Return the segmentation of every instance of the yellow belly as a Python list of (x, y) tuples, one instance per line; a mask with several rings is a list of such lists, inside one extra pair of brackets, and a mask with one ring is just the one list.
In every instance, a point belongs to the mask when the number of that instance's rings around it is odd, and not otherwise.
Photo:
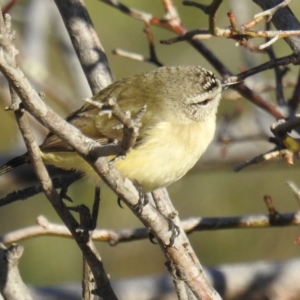
[[(213, 137), (215, 128), (215, 119), (210, 124), (206, 124), (204, 129), (200, 122), (192, 122), (188, 124), (183, 124), (171, 125), (165, 122), (159, 123), (159, 125), (149, 131), (148, 135), (143, 144), (127, 153), (126, 158), (115, 161), (115, 166), (123, 176), (127, 177), (132, 180), (136, 180), (143, 188), (145, 193), (158, 188), (167, 186), (181, 178), (186, 172), (192, 168), (206, 149)], [(42, 157), (46, 164), (51, 164), (63, 169), (75, 169), (84, 172), (87, 178), (97, 185), (100, 185), (100, 179), (91, 166), (75, 153), (71, 152), (56, 152), (54, 153), (42, 153)]]

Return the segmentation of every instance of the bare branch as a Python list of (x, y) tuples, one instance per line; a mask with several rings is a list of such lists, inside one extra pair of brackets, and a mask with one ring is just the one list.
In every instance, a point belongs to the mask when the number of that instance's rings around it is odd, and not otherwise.
[[(191, 257), (186, 248), (180, 235), (175, 241), (173, 246), (166, 247), (169, 243), (172, 233), (169, 232), (169, 225), (165, 218), (159, 214), (153, 206), (149, 204), (143, 207), (143, 209), (136, 211), (137, 204), (139, 203), (139, 196), (134, 186), (131, 181), (121, 176), (114, 167), (108, 165), (107, 159), (94, 157), (91, 153), (98, 146), (96, 142), (82, 135), (79, 130), (67, 123), (59, 117), (42, 102), (36, 94), (20, 70), (11, 66), (5, 58), (8, 55), (1, 48), (0, 55), (0, 69), (17, 92), (25, 108), (41, 122), (63, 140), (67, 142), (72, 147), (84, 158), (91, 164), (94, 169), (102, 178), (114, 191), (133, 211), (141, 220), (147, 228), (151, 229), (164, 248), (166, 253), (176, 268), (181, 279), (186, 281), (188, 285), (198, 297), (207, 297), (207, 299), (220, 299), (218, 295), (208, 283), (201, 270), (199, 270), (197, 257)], [(91, 257), (86, 257), (93, 272), (96, 281), (102, 276), (101, 272), (95, 273), (102, 269), (100, 265), (96, 270), (92, 269), (100, 262), (93, 252), (92, 244), (79, 243), (80, 247), (85, 251), (90, 251)], [(60, 207), (61, 203), (60, 198), (57, 198), (54, 188), (51, 184), (44, 190), (51, 195), (55, 195), (56, 202), (55, 206)], [(77, 225), (73, 223), (70, 229), (75, 236)], [(107, 281), (103, 280), (103, 284), (100, 289), (108, 287)], [(88, 260), (93, 258), (93, 262)]]
[(271, 21), (272, 18), (275, 13), (279, 10), (288, 5), (293, 1), (291, 0), (284, 0), (279, 4), (270, 9), (264, 11), (255, 15), (254, 18), (257, 19), (263, 18), (267, 18), (267, 22)]
[[(276, 96), (277, 104), (282, 107), (286, 107), (287, 106), (287, 102), (285, 101), (283, 89), (283, 83), (282, 85), (283, 78), (286, 74), (288, 70), (288, 67), (282, 68), (281, 67), (277, 65), (273, 67), (275, 68), (274, 69), (276, 81)], [(269, 47), (266, 52), (269, 56), (271, 61), (275, 61), (276, 59), (275, 53), (273, 49), (273, 47)], [(267, 23), (266, 25), (266, 29), (269, 29), (270, 27), (270, 23)], [(267, 42), (268, 44), (268, 40), (267, 38)]]
[(108, 85), (113, 81), (113, 79), (104, 50), (99, 40), (89, 15), (87, 11), (83, 0), (65, 0), (67, 1), (54, 0), (57, 6), (67, 29), (73, 45), (83, 69), (90, 86), (93, 94), (95, 94)]
[[(95, 279), (99, 294), (105, 299), (117, 299), (111, 287), (107, 276), (104, 270), (101, 259), (95, 247), (91, 241), (84, 238), (78, 230), (80, 226), (65, 205), (56, 191), (42, 160), (39, 147), (35, 140), (23, 109), (20, 109), (18, 100), (15, 93), (11, 89), (12, 99), (12, 108), (14, 111), (18, 125), (24, 139), (28, 152), (29, 157), (34, 168), (34, 170), (41, 184), (43, 191), (57, 213), (72, 233), (75, 240), (82, 251), (85, 258), (87, 260), (92, 271)], [(1, 40), (0, 59), (5, 64), (6, 60), (9, 60), (8, 66), (13, 70), (17, 71), (18, 75), (20, 76), (21, 71), (17, 68), (15, 60), (15, 54), (16, 52), (12, 43), (10, 43), (12, 39), (11, 36), (10, 20), (7, 16), (5, 24), (1, 26)], [(33, 93), (35, 98), (40, 100), (27, 82), (23, 79), (23, 83), (29, 91)], [(15, 91), (19, 91), (19, 83), (17, 83), (15, 77), (13, 85), (11, 79), (9, 82)], [(3, 58), (5, 54), (7, 58)], [(0, 68), (3, 72), (2, 66)], [(24, 94), (20, 94), (24, 97)], [(28, 98), (28, 93), (26, 95)]]
[[(277, 13), (272, 16), (272, 22), (278, 30), (286, 31), (287, 30), (300, 30), (300, 23), (294, 15), (290, 8), (284, 5), (286, 7), (278, 7), (281, 8), (275, 12)], [(265, 12), (277, 6), (286, 1), (278, 0), (271, 0), (267, 1), (263, 0), (253, 0), (253, 2), (260, 6)], [(291, 48), (293, 52), (298, 55), (300, 52), (300, 36), (294, 36), (292, 37), (286, 37), (285, 40)]]
[[(280, 213), (280, 218), (277, 223), (270, 220), (270, 216), (265, 214), (255, 215), (220, 217), (191, 217), (181, 221), (183, 229), (188, 235), (198, 231), (210, 231), (232, 229), (256, 229), (287, 226), (300, 226), (300, 216), (299, 212), (295, 213), (289, 212), (291, 213)], [(73, 238), (70, 232), (65, 226), (49, 222), (44, 216), (39, 216), (36, 221), (36, 225), (34, 225), (6, 233), (0, 236), (0, 242), (6, 245), (41, 236), (53, 236), (65, 238)], [(95, 241), (108, 243), (113, 246), (122, 243), (137, 241), (149, 238), (149, 232), (146, 228), (142, 227), (140, 228), (132, 228), (115, 230), (103, 229), (97, 229), (93, 231), (91, 238)]]
[(144, 32), (146, 33), (149, 46), (149, 53), (150, 53), (149, 57), (146, 57), (140, 54), (135, 53), (127, 51), (120, 49), (115, 49), (113, 50), (113, 54), (134, 60), (151, 63), (159, 67), (163, 66), (163, 64), (159, 61), (155, 50), (152, 33), (148, 24), (147, 23)]
[(287, 184), (292, 190), (295, 196), (299, 206), (300, 206), (300, 191), (298, 187), (294, 182), (288, 181)]
[(299, 70), (298, 76), (295, 87), (292, 97), (288, 102), (288, 104), (291, 110), (295, 113), (299, 105), (300, 99), (300, 72)]
[(194, 1), (183, 1), (183, 4), (186, 5), (193, 6), (199, 8), (205, 13), (209, 15), (209, 29), (213, 36), (219, 36), (220, 34), (219, 28), (217, 27), (216, 22), (216, 13), (223, 0), (213, 0), (210, 5), (205, 5), (193, 2)]
[[(121, 143), (117, 145), (104, 146), (106, 147), (103, 147), (109, 151), (106, 156), (114, 154), (118, 156), (125, 156), (126, 152), (132, 149), (138, 137), (139, 133), (139, 129), (141, 125), (141, 119), (146, 111), (146, 105), (144, 105), (132, 119), (129, 112), (123, 113), (120, 109), (115, 98), (110, 98), (107, 102), (110, 108), (109, 110), (105, 110), (105, 112), (101, 111), (100, 114), (104, 114), (103, 113), (111, 115), (119, 122), (118, 129), (123, 129), (123, 137)], [(84, 101), (97, 107), (100, 109), (103, 107), (103, 104), (93, 100), (89, 99), (84, 99)], [(101, 153), (97, 156), (104, 156)]]
[(293, 153), (287, 149), (283, 149), (277, 150), (279, 149), (275, 148), (274, 149), (268, 152), (257, 156), (240, 164), (233, 169), (237, 172), (251, 165), (260, 163), (266, 161), (276, 158), (282, 157), (286, 159), (286, 160), (289, 164), (293, 164), (293, 159), (292, 161)]
[[(39, 184), (37, 185), (13, 192), (0, 199), (0, 207), (7, 205), (14, 202), (27, 199), (42, 192), (42, 186)], [(83, 175), (77, 172), (78, 173), (72, 173), (62, 178), (56, 178), (52, 179), (54, 188), (57, 189), (66, 188), (64, 187), (68, 186), (82, 178)]]
[[(170, 30), (174, 32), (179, 35), (183, 35), (187, 33), (186, 29), (181, 23), (181, 21), (178, 15), (170, 20), (165, 20), (161, 18), (156, 17), (148, 13), (133, 9), (123, 4), (117, 0), (103, 0), (101, 1), (116, 8), (122, 12), (132, 17), (142, 21), (147, 22), (152, 25), (159, 26)], [(240, 84), (232, 87), (237, 90), (241, 95), (250, 101), (254, 104), (265, 110), (277, 118), (283, 118), (285, 117), (279, 109), (272, 104), (263, 99), (261, 96), (255, 93), (244, 84)], [(194, 39), (188, 41), (192, 46), (204, 56), (207, 60), (222, 76), (226, 78), (232, 76), (232, 73), (205, 45), (198, 40), (192, 40)], [(238, 81), (236, 77), (233, 76), (232, 82)]]
[(23, 282), (18, 269), (18, 265), (24, 250), (23, 246), (17, 245), (12, 245), (8, 248), (6, 248), (2, 245), (0, 245), (0, 296), (3, 295), (4, 299), (13, 300), (33, 300), (27, 288)]
[(229, 82), (233, 79), (233, 82), (243, 80), (249, 77), (266, 70), (271, 69), (272, 69), (277, 66), (285, 66), (291, 64), (299, 64), (300, 60), (300, 58), (296, 55), (292, 54), (292, 55), (285, 56), (280, 58), (277, 58), (273, 60), (271, 60), (265, 63), (250, 69), (234, 76), (232, 76), (227, 79)]

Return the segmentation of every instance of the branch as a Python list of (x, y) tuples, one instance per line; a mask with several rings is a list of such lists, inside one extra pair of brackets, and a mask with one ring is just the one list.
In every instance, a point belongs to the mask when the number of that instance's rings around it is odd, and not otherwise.
[(55, 189), (41, 158), (39, 147), (35, 141), (26, 117), (22, 111), (19, 109), (15, 111), (18, 124), (26, 145), (30, 159), (36, 174), (41, 184), (43, 191), (57, 213), (68, 228), (71, 231), (72, 235), (80, 248), (93, 273), (96, 282), (98, 294), (105, 299), (117, 299), (110, 285), (109, 280), (104, 270), (101, 259), (93, 243), (79, 230), (80, 226), (79, 225), (63, 202), (61, 198)]
[(298, 73), (298, 76), (295, 87), (292, 97), (288, 102), (288, 104), (290, 108), (294, 113), (296, 112), (299, 105), (300, 99), (300, 70)]
[(104, 50), (99, 40), (89, 15), (87, 11), (83, 0), (63, 0), (65, 1), (55, 0), (57, 6), (67, 29), (74, 48), (90, 86), (93, 94), (95, 94), (108, 85), (113, 81), (113, 79)]
[(151, 63), (159, 67), (163, 66), (163, 65), (158, 59), (155, 49), (154, 45), (153, 36), (149, 23), (145, 23), (145, 26), (144, 31), (146, 34), (147, 39), (149, 47), (149, 57), (145, 57), (145, 56), (120, 49), (115, 49), (113, 50), (113, 54), (118, 55), (122, 57), (124, 57), (135, 60), (140, 61)]
[[(178, 275), (183, 280), (185, 280), (188, 285), (198, 297), (202, 297), (208, 299), (220, 299), (218, 295), (208, 284), (203, 272), (198, 266), (198, 260), (188, 252), (181, 236), (178, 236), (172, 246), (168, 246), (172, 234), (169, 230), (169, 222), (150, 204), (144, 206), (142, 210), (136, 210), (137, 206), (140, 202), (139, 195), (135, 187), (131, 181), (121, 176), (114, 167), (109, 165), (106, 158), (98, 158), (93, 155), (93, 150), (100, 146), (94, 141), (82, 135), (80, 131), (63, 120), (42, 102), (20, 70), (11, 66), (9, 62), (11, 58), (2, 48), (0, 54), (0, 69), (18, 94), (26, 110), (55, 134), (77, 151), (77, 153), (86, 160), (117, 195), (121, 199), (128, 205), (133, 212), (137, 215), (147, 228), (151, 228), (151, 230), (160, 242), (170, 260), (176, 269)], [(86, 257), (92, 270), (96, 281), (102, 276), (96, 271), (101, 269), (100, 265), (98, 270), (93, 269), (99, 261), (93, 253), (93, 257)], [(50, 195), (55, 196), (56, 203), (55, 208), (62, 207), (60, 199), (56, 194), (53, 186), (50, 181), (45, 187), (45, 191)], [(78, 227), (78, 223), (73, 223), (69, 229), (75, 234)], [(86, 248), (86, 244), (79, 244), (81, 249)], [(88, 261), (93, 258), (97, 261)], [(60, 214), (65, 211), (65, 207)], [(105, 286), (107, 281), (103, 281)], [(90, 251), (90, 248), (84, 250)]]
[[(300, 298), (299, 276), (300, 258), (295, 258), (284, 261), (257, 261), (244, 263), (224, 264), (213, 267), (208, 267), (204, 269), (208, 275), (210, 281), (219, 292), (223, 295), (226, 300), (264, 299), (281, 300), (294, 300)], [(120, 296), (120, 300), (136, 300), (138, 295), (138, 300), (161, 299), (177, 299), (173, 287), (172, 281), (168, 273), (154, 276), (140, 276), (133, 278), (123, 278), (116, 280), (112, 280), (112, 284)], [(81, 286), (75, 282), (63, 285), (55, 285), (43, 287), (34, 287), (30, 290), (35, 300), (44, 300), (45, 298), (53, 300), (69, 300), (80, 299), (81, 291)]]
[(232, 80), (233, 82), (242, 80), (266, 70), (276, 68), (274, 67), (281, 66), (285, 66), (291, 64), (292, 64), (296, 65), (300, 63), (300, 57), (296, 55), (293, 54), (279, 58), (276, 58), (269, 61), (239, 74), (232, 76), (231, 76), (226, 80), (230, 82)]
[(292, 165), (294, 160), (293, 161), (294, 155), (299, 156), (300, 150), (300, 140), (294, 137), (289, 134), (292, 130), (297, 128), (300, 124), (300, 118), (297, 114), (295, 117), (286, 121), (281, 119), (272, 125), (270, 129), (274, 136), (269, 139), (269, 141), (275, 144), (275, 148), (268, 152), (257, 156), (235, 167), (234, 171), (239, 171), (248, 166), (273, 159), (274, 158), (283, 157), (288, 164)]
[[(11, 109), (14, 111), (18, 125), (24, 139), (28, 152), (28, 154), (37, 177), (41, 184), (44, 193), (55, 210), (72, 234), (75, 240), (82, 251), (85, 258), (87, 260), (92, 271), (95, 279), (99, 294), (105, 299), (117, 299), (111, 287), (107, 276), (104, 270), (101, 259), (94, 245), (79, 231), (79, 225), (65, 205), (56, 191), (41, 158), (40, 150), (34, 138), (26, 116), (23, 109), (20, 108), (20, 102), (15, 93), (19, 90), (19, 85), (14, 80), (14, 85), (9, 79), (11, 87), (15, 90), (11, 90), (12, 100), (12, 104)], [(15, 57), (16, 50), (11, 42), (13, 40), (11, 37), (10, 18), (6, 16), (5, 24), (1, 26), (1, 46), (0, 59), (3, 62), (9, 61), (8, 65), (12, 70), (16, 70), (19, 76), (21, 72), (16, 66)], [(24, 84), (33, 94), (36, 99), (40, 98), (31, 88), (29, 84), (25, 79)]]
[(220, 35), (220, 31), (216, 24), (216, 13), (223, 0), (212, 0), (211, 4), (209, 5), (205, 5), (193, 2), (194, 1), (183, 1), (183, 5), (193, 6), (201, 9), (204, 13), (209, 15), (209, 29), (213, 36), (218, 36)]
[[(39, 183), (37, 185), (26, 188), (21, 190), (15, 191), (11, 193), (0, 199), (0, 207), (7, 205), (14, 202), (22, 200), (22, 201), (34, 196), (42, 192), (43, 192), (42, 187)], [(63, 189), (69, 186), (83, 177), (82, 173), (72, 173), (61, 178), (56, 178), (52, 179), (53, 185), (55, 189)]]
[(18, 269), (18, 265), (24, 250), (23, 246), (17, 245), (12, 245), (8, 248), (6, 248), (2, 245), (0, 245), (0, 296), (2, 299), (1, 294), (5, 299), (12, 300), (33, 300), (27, 288), (23, 282)]
[[(159, 26), (163, 28), (168, 29), (173, 32), (179, 35), (185, 35), (188, 31), (182, 24), (178, 14), (171, 14), (172, 18), (162, 19), (164, 18), (159, 18), (148, 13), (128, 7), (117, 0), (100, 0), (103, 2), (110, 5), (124, 13), (129, 16), (142, 21), (147, 22), (152, 25)], [(240, 93), (244, 97), (254, 104), (268, 112), (276, 118), (286, 118), (279, 109), (271, 103), (268, 102), (259, 95), (255, 93), (244, 84), (240, 84), (232, 87), (232, 88)], [(198, 40), (192, 39), (188, 41), (198, 52), (202, 54), (213, 67), (225, 78), (232, 76), (233, 74), (221, 61), (217, 56), (212, 53), (205, 45)], [(233, 77), (235, 81), (237, 77)]]
[(235, 15), (230, 11), (228, 14), (230, 24), (229, 28), (223, 29), (217, 27), (216, 22), (216, 12), (223, 0), (212, 0), (211, 5), (206, 5), (192, 1), (183, 1), (183, 5), (196, 7), (200, 9), (209, 16), (209, 30), (195, 30), (187, 32), (177, 38), (174, 38), (170, 40), (164, 41), (165, 44), (169, 44), (180, 41), (192, 39), (206, 39), (214, 36), (230, 38), (237, 41), (237, 45), (239, 44), (248, 46), (247, 41), (248, 39), (262, 37), (270, 39), (269, 41), (254, 49), (262, 50), (269, 46), (281, 38), (296, 37), (300, 35), (300, 30), (289, 30), (288, 26), (286, 30), (273, 31), (269, 30), (262, 31), (252, 30), (249, 29), (258, 23), (263, 20), (266, 15), (268, 15), (270, 20), (275, 12), (289, 4), (292, 0), (286, 0), (275, 7), (260, 14), (255, 15), (253, 20), (239, 26), (237, 25)]
[[(233, 229), (255, 229), (279, 227), (300, 226), (300, 212), (294, 213), (280, 213), (280, 218), (274, 221), (267, 214), (224, 217), (192, 217), (181, 221), (182, 227), (187, 234), (191, 234), (198, 231), (211, 231)], [(6, 245), (41, 236), (53, 236), (65, 238), (72, 238), (70, 231), (63, 225), (52, 223), (47, 220), (44, 216), (39, 216), (36, 220), (36, 225), (34, 225), (6, 233), (0, 236), (0, 242)], [(103, 229), (98, 229), (94, 230), (91, 237), (94, 241), (101, 242), (106, 242), (112, 246), (122, 243), (144, 240), (149, 238), (149, 231), (143, 227), (138, 228), (132, 228), (115, 230)], [(289, 183), (295, 189), (296, 189), (295, 184)]]
[[(300, 30), (300, 24), (296, 17), (290, 9), (290, 8), (283, 5), (280, 9), (275, 12), (277, 13), (273, 15), (271, 20), (275, 27), (279, 30), (285, 31), (288, 30)], [(253, 2), (260, 6), (265, 12), (277, 6), (284, 1), (280, 0), (267, 0), (269, 1), (261, 0), (253, 0)], [(300, 36), (294, 36), (292, 37), (286, 37), (285, 40), (296, 55), (300, 54)]]
[[(84, 101), (100, 109), (102, 109), (104, 105), (108, 106), (109, 109), (107, 109), (101, 112), (103, 114), (107, 114), (111, 117), (112, 115), (119, 123), (116, 129), (123, 129), (123, 136), (121, 142), (117, 144), (110, 145), (104, 146), (100, 148), (100, 152), (98, 155), (95, 151), (93, 154), (98, 157), (103, 156), (107, 156), (114, 154), (117, 155), (114, 159), (110, 160), (110, 164), (111, 163), (125, 156), (128, 151), (132, 149), (139, 135), (139, 129), (141, 126), (141, 120), (143, 116), (146, 111), (147, 107), (146, 105), (142, 106), (135, 116), (131, 119), (130, 112), (123, 113), (120, 109), (115, 98), (107, 98), (107, 104), (99, 103), (101, 102), (89, 99), (84, 99)], [(105, 155), (104, 155), (102, 150), (106, 150)]]
[(284, 0), (279, 4), (270, 9), (264, 11), (255, 15), (254, 18), (257, 19), (263, 18), (267, 18), (267, 22), (270, 22), (276, 12), (284, 7), (285, 7), (291, 3), (293, 1), (291, 0)]
[[(283, 87), (283, 78), (286, 74), (289, 69), (287, 67), (283, 68), (282, 68), (279, 66), (274, 66), (275, 77), (276, 83), (276, 96), (277, 104), (282, 107), (285, 107), (287, 104), (286, 100), (285, 102)], [(270, 60), (274, 61), (276, 58), (276, 56), (273, 47), (269, 47), (266, 52), (269, 56)], [(270, 23), (266, 23), (266, 28), (269, 29), (271, 24)], [(268, 43), (268, 39), (266, 39), (267, 41)]]

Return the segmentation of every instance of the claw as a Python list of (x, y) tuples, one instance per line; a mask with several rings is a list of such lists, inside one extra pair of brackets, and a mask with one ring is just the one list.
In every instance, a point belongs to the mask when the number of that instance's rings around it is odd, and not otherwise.
[(150, 231), (148, 234), (149, 239), (151, 243), (156, 245), (157, 244), (159, 243), (155, 241), (155, 237)]
[(117, 199), (117, 203), (119, 207), (123, 209), (124, 208), (121, 203), (122, 200), (119, 196)]
[(141, 186), (137, 181), (133, 181), (133, 183), (135, 186), (139, 194), (139, 200), (138, 204), (134, 207), (135, 211), (136, 209), (139, 215), (142, 212), (143, 208), (143, 207), (147, 205), (149, 201), (148, 195), (144, 192)]
[(61, 199), (64, 199), (72, 203), (73, 203), (73, 202), (72, 198), (67, 195), (67, 193), (69, 185), (67, 185), (63, 184), (60, 191), (60, 195)]
[(175, 242), (175, 238), (179, 236), (180, 232), (180, 230), (178, 226), (176, 225), (175, 224), (170, 218), (166, 218), (166, 221), (167, 219), (169, 225), (169, 229), (171, 232), (172, 233), (170, 239), (169, 244), (166, 246), (169, 247), (173, 246), (174, 242)]

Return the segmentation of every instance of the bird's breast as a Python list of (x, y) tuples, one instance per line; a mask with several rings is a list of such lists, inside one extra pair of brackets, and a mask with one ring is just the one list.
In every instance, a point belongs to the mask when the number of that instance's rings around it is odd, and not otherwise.
[[(176, 181), (186, 174), (195, 164), (206, 149), (213, 138), (215, 129), (215, 119), (211, 117), (211, 120), (206, 120), (205, 123), (192, 121), (188, 123), (177, 123), (161, 122), (146, 132), (140, 145), (127, 153), (126, 158), (115, 161), (115, 167), (120, 171), (122, 175), (136, 181), (141, 185), (145, 192), (151, 191), (161, 187), (164, 187)], [(51, 164), (63, 169), (74, 169), (85, 173), (88, 179), (97, 185), (101, 182), (98, 175), (88, 163), (74, 152), (56, 152), (54, 153), (41, 153), (43, 159), (46, 164)]]
[(187, 123), (177, 123), (161, 122), (155, 127), (150, 129), (143, 138), (141, 145), (129, 152), (124, 160), (117, 161), (115, 165), (124, 176), (137, 181), (141, 184), (145, 191), (149, 191), (166, 186), (176, 181), (186, 174), (195, 164), (206, 149), (213, 138), (215, 129), (215, 120), (213, 117), (212, 120), (206, 120), (205, 123), (192, 121)]

